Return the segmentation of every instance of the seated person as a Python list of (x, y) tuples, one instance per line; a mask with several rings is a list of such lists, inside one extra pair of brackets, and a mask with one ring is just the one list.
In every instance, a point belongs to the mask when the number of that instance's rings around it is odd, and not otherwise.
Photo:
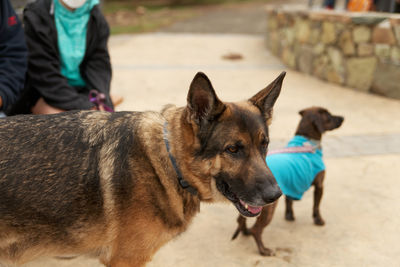
[(9, 0), (2, 0), (0, 3), (0, 117), (4, 116), (3, 112), (13, 104), (15, 103), (23, 88), (27, 66), (27, 50), (22, 25), (10, 3)]
[[(11, 114), (29, 113), (38, 114), (48, 114), (71, 110), (96, 109), (104, 110), (104, 108), (112, 110), (113, 104), (110, 95), (110, 86), (112, 71), (107, 45), (109, 34), (109, 27), (99, 8), (99, 0), (38, 0), (26, 6), (24, 13), (25, 36), (27, 41), (29, 56), (27, 78), (24, 91), (18, 102), (11, 110)], [(101, 103), (91, 100), (93, 90), (103, 96)]]

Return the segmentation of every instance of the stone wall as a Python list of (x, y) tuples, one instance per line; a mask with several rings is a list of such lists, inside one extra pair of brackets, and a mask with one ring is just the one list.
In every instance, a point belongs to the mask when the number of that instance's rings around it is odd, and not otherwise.
[(350, 87), (361, 91), (374, 93), (400, 99), (400, 15), (384, 13), (353, 13), (342, 11), (318, 11), (297, 9), (287, 6), (267, 6), (268, 19), (267, 44), (272, 53), (281, 58), (283, 62), (292, 68), (317, 77), (327, 81)]

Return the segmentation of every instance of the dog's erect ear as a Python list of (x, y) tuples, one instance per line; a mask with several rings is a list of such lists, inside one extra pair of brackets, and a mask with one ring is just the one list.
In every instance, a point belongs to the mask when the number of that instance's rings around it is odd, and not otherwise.
[(282, 85), (283, 80), (286, 74), (286, 72), (282, 72), (279, 76), (264, 89), (259, 92), (251, 98), (249, 99), (251, 103), (252, 103), (258, 107), (265, 116), (267, 120), (271, 119), (272, 117), (272, 113), (273, 107), (280, 93)]
[(218, 99), (211, 83), (207, 76), (203, 73), (199, 71), (194, 78), (190, 86), (189, 92), (187, 98), (187, 106), (190, 112), (190, 118), (200, 125), (203, 120), (212, 120), (216, 116), (222, 113), (225, 109), (225, 105)]

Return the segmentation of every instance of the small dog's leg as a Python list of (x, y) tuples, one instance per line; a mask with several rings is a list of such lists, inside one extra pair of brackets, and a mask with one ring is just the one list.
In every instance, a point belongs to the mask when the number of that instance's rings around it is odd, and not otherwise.
[(285, 218), (288, 221), (294, 221), (295, 219), (293, 209), (293, 200), (286, 196), (285, 199), (286, 203)]
[(272, 204), (268, 206), (264, 207), (260, 215), (253, 226), (249, 231), (253, 236), (255, 240), (258, 247), (259, 253), (264, 256), (273, 256), (275, 255), (274, 251), (270, 249), (265, 247), (262, 240), (262, 233), (265, 227), (271, 222), (277, 203), (277, 201)]
[(314, 224), (321, 226), (325, 224), (325, 223), (320, 214), (319, 207), (323, 193), (323, 182), (325, 174), (325, 171), (321, 171), (323, 172), (318, 173), (313, 183), (315, 188), (314, 191), (314, 197), (313, 216)]
[(238, 225), (238, 226), (232, 237), (232, 240), (234, 240), (239, 234), (241, 232), (245, 235), (250, 235), (250, 233), (247, 228), (246, 222), (246, 218), (240, 215), (239, 215), (237, 219)]

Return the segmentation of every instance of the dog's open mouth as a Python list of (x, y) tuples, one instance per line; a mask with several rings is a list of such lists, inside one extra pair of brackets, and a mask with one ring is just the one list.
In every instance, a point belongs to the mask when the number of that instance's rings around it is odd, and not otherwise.
[(229, 185), (221, 179), (217, 179), (216, 182), (217, 189), (228, 199), (232, 202), (240, 213), (244, 216), (249, 217), (253, 217), (258, 216), (261, 212), (263, 207), (259, 206), (253, 206), (247, 203), (235, 195), (230, 189)]

